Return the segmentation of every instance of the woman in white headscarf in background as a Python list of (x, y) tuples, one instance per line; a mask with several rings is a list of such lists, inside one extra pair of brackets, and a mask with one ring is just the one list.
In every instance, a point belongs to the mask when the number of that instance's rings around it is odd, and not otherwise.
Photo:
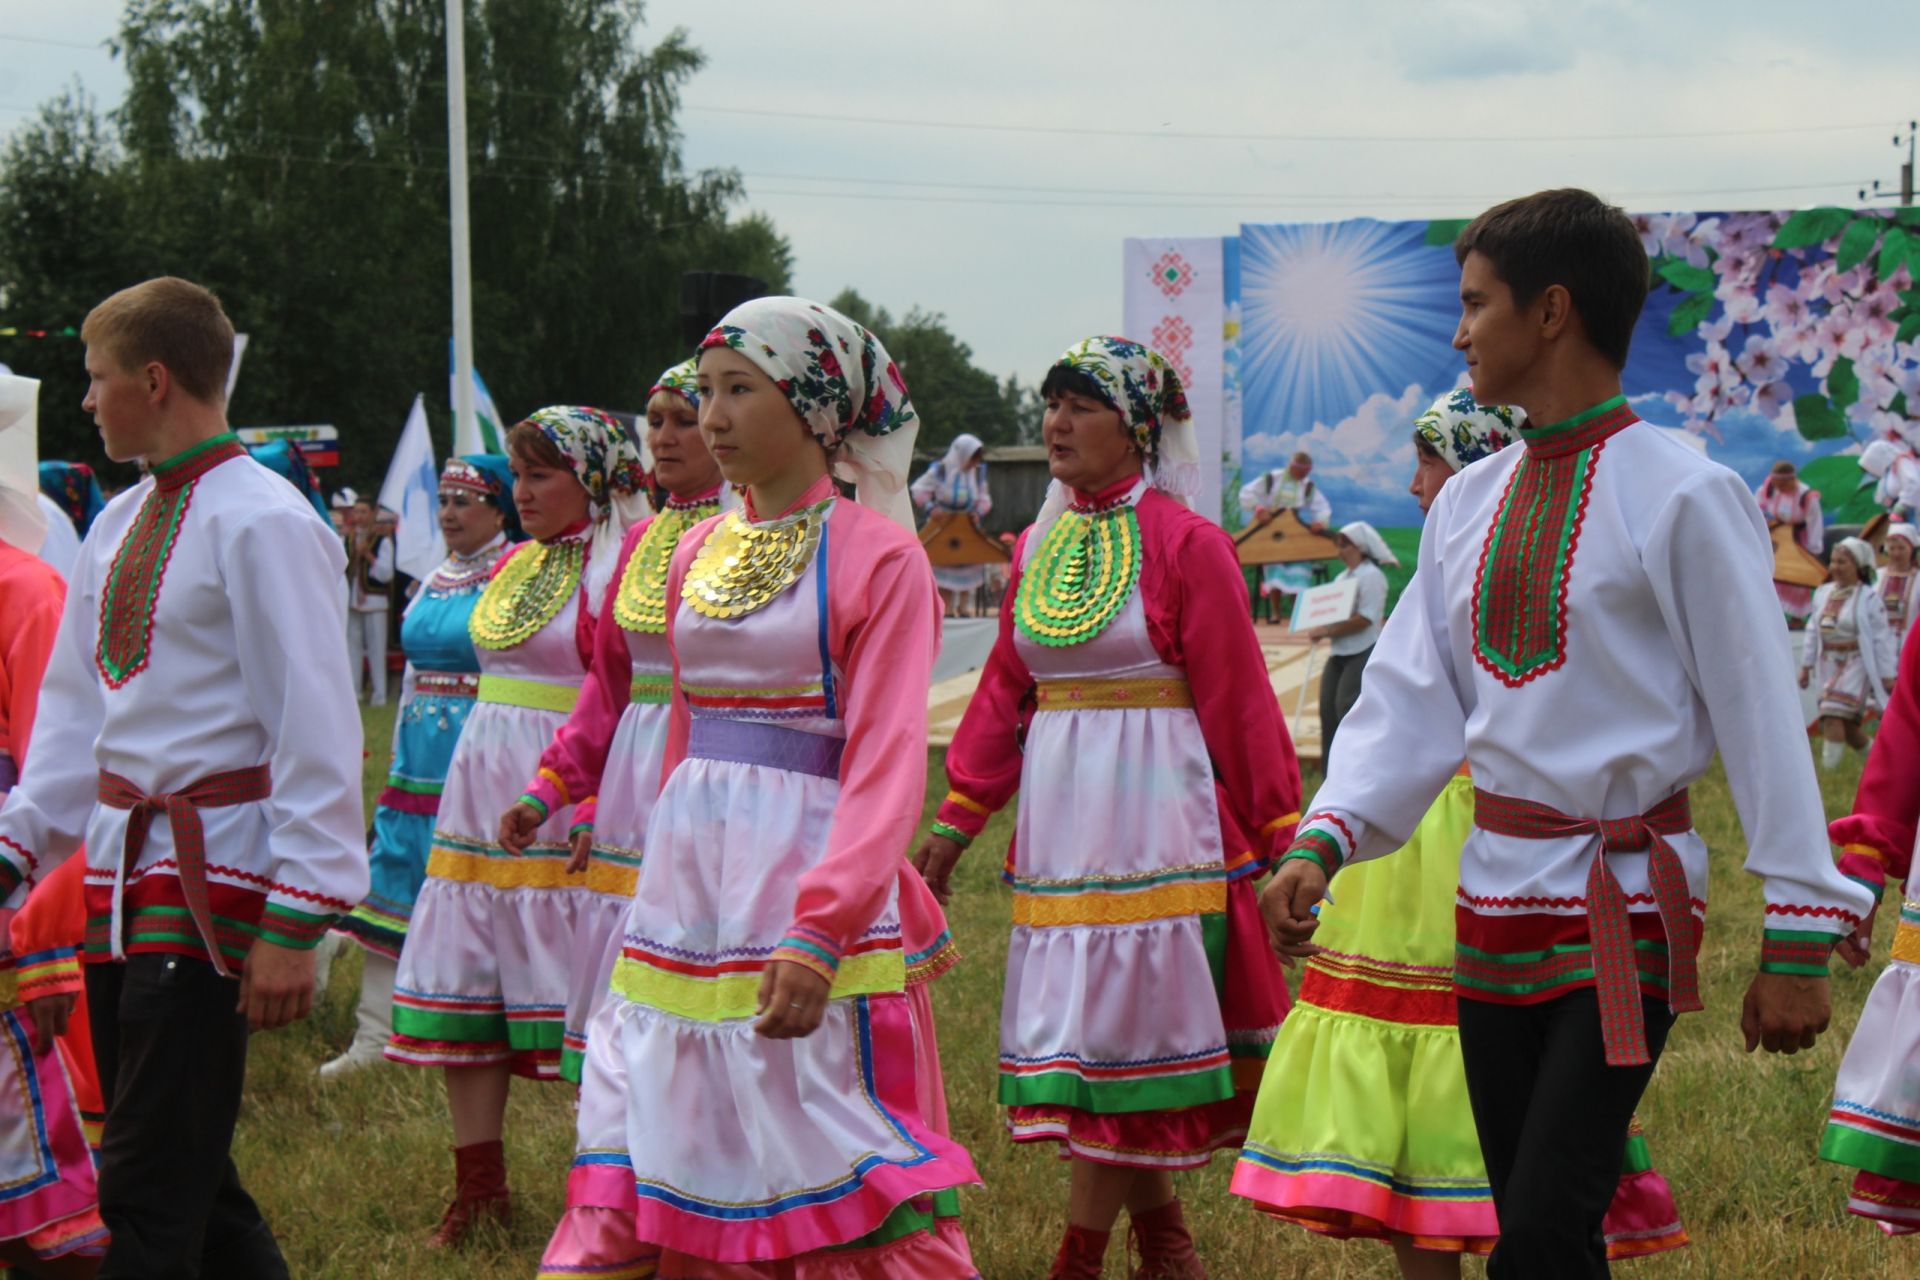
[(1323, 759), (1329, 758), (1338, 725), (1359, 697), (1364, 668), (1381, 629), (1389, 587), (1381, 566), (1398, 567), (1399, 562), (1377, 531), (1365, 521), (1354, 521), (1340, 528), (1334, 539), (1344, 568), (1332, 581), (1336, 583), (1351, 578), (1358, 584), (1354, 609), (1347, 619), (1307, 630), (1308, 639), (1330, 641), (1330, 658), (1321, 676), (1320, 721)]
[(1879, 591), (1893, 635), (1895, 651), (1900, 651), (1920, 612), (1920, 571), (1915, 564), (1916, 550), (1920, 550), (1920, 527), (1902, 522), (1888, 528), (1884, 544), (1887, 562), (1879, 571)]
[[(930, 465), (909, 491), (915, 505), (925, 514), (965, 513), (977, 520), (985, 517), (992, 507), (982, 443), (977, 436), (963, 432), (954, 439), (943, 457)], [(987, 579), (986, 565), (935, 566), (933, 574), (949, 616), (971, 616), (973, 596)]]
[(1883, 602), (1874, 590), (1875, 556), (1871, 546), (1857, 537), (1840, 541), (1830, 556), (1831, 578), (1815, 592), (1799, 677), (1802, 689), (1817, 680), (1818, 715), (1823, 742), (1820, 760), (1823, 767), (1832, 768), (1840, 761), (1843, 744), (1865, 749), (1863, 721), (1868, 710), (1884, 704), (1886, 693), (1891, 691), (1899, 656)]

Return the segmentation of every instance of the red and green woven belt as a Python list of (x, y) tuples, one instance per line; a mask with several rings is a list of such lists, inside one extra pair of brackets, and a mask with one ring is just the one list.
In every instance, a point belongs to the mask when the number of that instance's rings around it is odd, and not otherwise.
[(226, 807), (268, 799), (272, 791), (269, 767), (262, 765), (210, 775), (178, 791), (149, 796), (128, 779), (102, 769), (98, 777), (98, 798), (101, 804), (130, 813), (123, 848), (123, 873), (130, 873), (136, 867), (155, 816), (164, 813), (171, 828), (181, 892), (213, 966), (222, 976), (231, 977), (215, 938), (208, 881), (205, 837), (199, 809)]
[(1586, 892), (1595, 979), (1607, 1064), (1618, 1066), (1650, 1062), (1626, 897), (1606, 858), (1609, 853), (1647, 851), (1649, 881), (1668, 940), (1669, 1000), (1674, 1013), (1700, 1010), (1696, 962), (1701, 932), (1693, 913), (1684, 867), (1666, 837), (1692, 830), (1689, 792), (1681, 790), (1639, 816), (1606, 820), (1575, 818), (1540, 803), (1495, 794), (1475, 788), (1475, 825), (1490, 833), (1524, 839), (1599, 836), (1600, 844), (1589, 869)]

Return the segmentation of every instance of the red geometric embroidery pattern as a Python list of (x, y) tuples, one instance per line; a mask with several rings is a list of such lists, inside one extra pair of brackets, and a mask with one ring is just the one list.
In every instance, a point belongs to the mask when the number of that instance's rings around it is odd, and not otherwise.
[(229, 434), (212, 439), (173, 464), (154, 467), (154, 486), (147, 494), (109, 568), (102, 597), (95, 665), (110, 689), (119, 689), (149, 664), (154, 612), (165, 570), (198, 479), (214, 467), (245, 452), (236, 438)]
[(1473, 595), (1474, 651), (1478, 664), (1509, 687), (1518, 687), (1562, 667), (1566, 661), (1567, 598), (1572, 565), (1597, 466), (1605, 441), (1639, 419), (1623, 401), (1575, 427), (1551, 433), (1522, 426), (1527, 451), (1512, 473), (1484, 543)]
[(1162, 318), (1152, 329), (1153, 347), (1173, 365), (1184, 383), (1192, 384), (1192, 372), (1187, 356), (1193, 344), (1193, 330), (1187, 320), (1177, 315), (1169, 315)]
[(1192, 282), (1194, 277), (1192, 267), (1179, 252), (1170, 250), (1161, 255), (1150, 269), (1150, 278), (1167, 298), (1177, 298)]

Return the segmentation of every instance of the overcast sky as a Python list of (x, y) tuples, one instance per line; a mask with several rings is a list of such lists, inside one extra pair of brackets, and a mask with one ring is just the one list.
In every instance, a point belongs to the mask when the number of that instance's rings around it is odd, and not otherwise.
[[(1912, 0), (1853, 0), (1819, 6), (1773, 0), (1298, 0), (1283, 2), (974, 0), (951, 5), (845, 0), (829, 6), (654, 0), (641, 41), (682, 25), (710, 62), (685, 92), (685, 156), (691, 167), (734, 166), (745, 174), (750, 208), (768, 213), (794, 245), (797, 291), (824, 299), (848, 285), (898, 313), (916, 305), (941, 312), (986, 368), (1032, 380), (1072, 340), (1119, 325), (1121, 242), (1126, 236), (1232, 234), (1241, 222), (1467, 216), (1498, 199), (1548, 185), (1585, 184), (1633, 209), (1724, 209), (1852, 202), (1859, 186), (1898, 176), (1892, 132), (1920, 110), (1913, 54), (1920, 27)], [(0, 131), (18, 126), (39, 102), (76, 82), (111, 106), (125, 89), (121, 68), (99, 45), (117, 29), (121, 0), (0, 0)]]

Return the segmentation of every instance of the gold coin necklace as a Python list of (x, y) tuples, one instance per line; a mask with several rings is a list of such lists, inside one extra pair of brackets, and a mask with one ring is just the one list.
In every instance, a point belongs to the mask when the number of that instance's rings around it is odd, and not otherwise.
[(671, 503), (650, 522), (625, 567), (615, 599), (614, 618), (623, 629), (637, 633), (664, 634), (666, 627), (666, 593), (672, 558), (680, 538), (698, 522), (718, 513), (720, 500), (716, 497), (682, 506)]
[(800, 578), (816, 552), (825, 520), (835, 498), (772, 521), (754, 524), (735, 510), (710, 531), (688, 571), (681, 593), (682, 600), (697, 612), (710, 618), (731, 619), (743, 617), (765, 606)]
[(560, 612), (578, 589), (586, 558), (587, 542), (583, 538), (536, 543), (512, 555), (494, 577), (476, 604), (468, 627), (475, 646), (491, 650), (509, 649), (527, 641)]

